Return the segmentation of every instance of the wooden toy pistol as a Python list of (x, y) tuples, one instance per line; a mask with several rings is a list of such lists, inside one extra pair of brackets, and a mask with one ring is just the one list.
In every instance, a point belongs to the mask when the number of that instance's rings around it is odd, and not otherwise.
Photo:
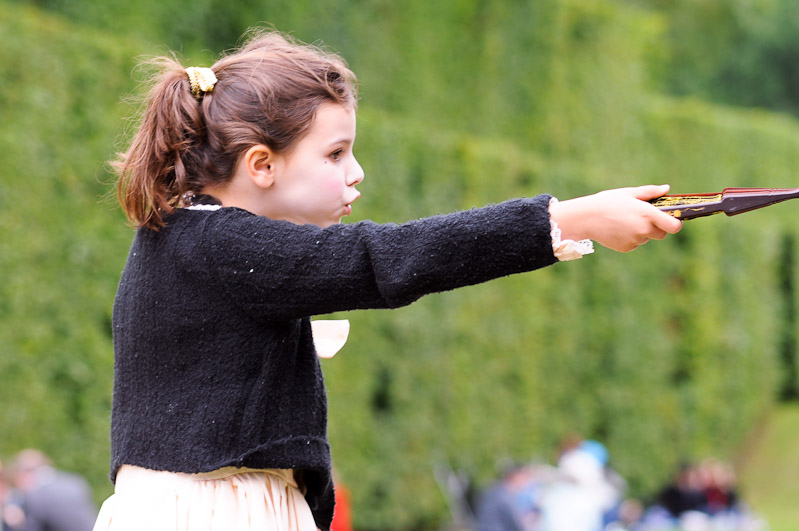
[(758, 209), (791, 199), (799, 198), (799, 188), (785, 189), (759, 188), (725, 188), (722, 193), (666, 195), (655, 199), (650, 202), (661, 210), (677, 218), (684, 220), (707, 216), (723, 212), (727, 215), (731, 216)]

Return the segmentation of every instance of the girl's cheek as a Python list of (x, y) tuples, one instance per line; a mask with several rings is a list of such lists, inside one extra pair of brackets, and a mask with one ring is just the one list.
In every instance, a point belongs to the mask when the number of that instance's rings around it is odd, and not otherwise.
[(329, 175), (325, 177), (323, 182), (323, 186), (326, 191), (332, 193), (336, 193), (341, 190), (343, 180), (335, 175)]

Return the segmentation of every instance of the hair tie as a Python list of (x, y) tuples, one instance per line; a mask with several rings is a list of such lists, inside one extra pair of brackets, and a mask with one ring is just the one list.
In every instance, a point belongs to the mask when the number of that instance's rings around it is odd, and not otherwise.
[(204, 93), (211, 92), (218, 80), (214, 73), (210, 68), (198, 67), (190, 67), (185, 69), (190, 82), (192, 95), (199, 100)]

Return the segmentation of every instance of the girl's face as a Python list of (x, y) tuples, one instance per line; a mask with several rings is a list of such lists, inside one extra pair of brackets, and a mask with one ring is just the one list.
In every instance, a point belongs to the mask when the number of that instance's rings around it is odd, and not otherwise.
[(354, 109), (340, 104), (326, 103), (319, 107), (310, 128), (304, 137), (288, 152), (277, 156), (274, 161), (276, 177), (273, 187), (274, 209), (268, 216), (300, 224), (310, 223), (323, 228), (340, 222), (342, 217), (350, 215), (353, 202), (361, 195), (354, 187), (364, 179), (364, 172), (352, 152), (356, 134), (356, 118)]

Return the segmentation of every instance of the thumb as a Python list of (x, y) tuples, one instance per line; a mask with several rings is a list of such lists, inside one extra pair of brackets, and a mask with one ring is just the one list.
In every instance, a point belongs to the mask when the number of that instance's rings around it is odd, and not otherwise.
[(668, 193), (671, 187), (667, 184), (662, 185), (646, 185), (633, 188), (633, 196), (638, 199), (646, 201), (659, 197)]

